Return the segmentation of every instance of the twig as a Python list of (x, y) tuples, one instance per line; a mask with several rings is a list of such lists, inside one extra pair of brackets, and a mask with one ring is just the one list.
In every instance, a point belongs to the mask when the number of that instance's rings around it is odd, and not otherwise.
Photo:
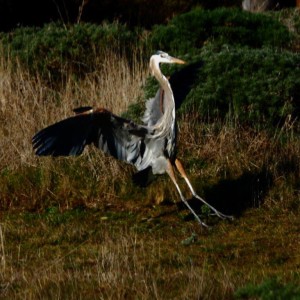
[(4, 272), (6, 268), (5, 248), (4, 250), (4, 236), (2, 230), (2, 226), (0, 223), (0, 237), (1, 253), (1, 262), (3, 270)]
[(82, 0), (82, 4), (79, 6), (79, 10), (77, 20), (77, 24), (79, 24), (81, 20), (82, 15), (84, 7), (89, 1), (90, 0)]

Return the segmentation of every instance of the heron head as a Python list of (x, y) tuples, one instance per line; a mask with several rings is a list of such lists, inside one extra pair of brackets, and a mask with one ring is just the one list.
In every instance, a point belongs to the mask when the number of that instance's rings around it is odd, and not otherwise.
[(151, 56), (150, 61), (150, 68), (152, 72), (157, 68), (158, 68), (160, 63), (179, 64), (185, 64), (185, 61), (182, 60), (171, 56), (167, 53), (162, 51), (158, 51), (153, 55)]
[(171, 56), (167, 53), (159, 50), (153, 56), (152, 54), (151, 60), (154, 60), (159, 63), (168, 63), (185, 64), (185, 61), (182, 60)]

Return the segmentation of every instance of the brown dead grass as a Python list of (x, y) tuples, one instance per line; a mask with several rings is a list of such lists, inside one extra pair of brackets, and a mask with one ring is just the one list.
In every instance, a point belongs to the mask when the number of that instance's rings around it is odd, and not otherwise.
[(31, 165), (36, 163), (36, 158), (32, 155), (31, 138), (36, 131), (52, 123), (72, 115), (72, 109), (79, 106), (90, 105), (101, 107), (105, 107), (117, 114), (126, 111), (128, 105), (135, 102), (141, 95), (142, 91), (141, 87), (148, 71), (147, 66), (143, 65), (141, 61), (135, 60), (130, 65), (127, 61), (116, 54), (108, 52), (106, 56), (101, 58), (102, 70), (98, 73), (88, 74), (84, 80), (77, 81), (72, 78), (72, 74), (67, 76), (66, 83), (63, 87), (57, 90), (50, 88), (37, 76), (32, 76), (20, 68), (15, 71), (11, 71), (11, 63), (4, 61), (1, 62), (0, 71), (0, 94), (1, 108), (0, 117), (1, 123), (0, 168), (6, 167), (10, 168), (19, 167), (25, 164)]
[[(249, 213), (237, 223), (230, 224), (220, 223), (210, 231), (203, 231), (193, 223), (178, 222), (175, 216), (169, 216), (167, 220), (141, 222), (136, 214), (128, 214), (124, 217), (109, 215), (106, 219), (103, 211), (78, 212), (74, 215), (34, 214), (7, 215), (2, 221), (2, 230), (5, 241), (1, 267), (1, 294), (4, 298), (23, 299), (66, 299), (84, 298), (119, 299), (233, 299), (233, 292), (239, 287), (249, 282), (258, 283), (269, 277), (278, 276), (285, 281), (295, 282), (298, 272), (299, 259), (298, 250), (300, 241), (298, 233), (299, 219), (291, 214), (278, 214), (276, 219), (269, 219), (262, 211), (257, 210)], [(189, 244), (184, 242), (194, 233), (196, 239)], [(289, 229), (289, 242), (286, 237), (286, 225)]]
[(179, 143), (179, 155), (185, 156), (190, 160), (201, 158), (202, 163), (205, 163), (206, 168), (199, 168), (196, 163), (192, 169), (194, 176), (210, 177), (218, 180), (222, 178), (237, 178), (246, 172), (255, 173), (264, 170), (274, 177), (275, 181), (283, 177), (286, 179), (291, 175), (296, 181), (299, 177), (300, 173), (300, 152), (298, 134), (299, 136), (299, 123), (288, 120), (280, 129), (273, 131), (268, 131), (267, 129), (257, 130), (247, 127), (237, 125), (223, 124), (221, 127), (219, 122), (208, 124), (191, 123), (187, 115), (187, 119), (183, 118), (180, 122)]

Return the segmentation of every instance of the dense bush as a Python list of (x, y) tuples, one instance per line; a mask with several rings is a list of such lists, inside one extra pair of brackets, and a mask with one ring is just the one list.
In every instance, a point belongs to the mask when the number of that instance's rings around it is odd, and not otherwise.
[(220, 117), (224, 118), (229, 115), (242, 122), (249, 122), (252, 124), (269, 124), (277, 125), (278, 122), (286, 120), (286, 116), (297, 117), (300, 111), (300, 55), (285, 51), (281, 52), (272, 51), (268, 48), (258, 49), (231, 47), (224, 46), (219, 52), (215, 52), (208, 46), (202, 50), (201, 55), (204, 62), (203, 67), (199, 69), (198, 78), (193, 88), (187, 97), (181, 110), (191, 110), (198, 111), (205, 118), (213, 118)]
[[(198, 78), (193, 75), (194, 79), (193, 84), (189, 83), (192, 88), (181, 107), (180, 112), (194, 111), (205, 119), (211, 119), (232, 117), (237, 121), (254, 125), (277, 125), (289, 116), (296, 119), (300, 110), (300, 55), (282, 49), (287, 47), (292, 38), (287, 28), (274, 18), (269, 15), (243, 12), (237, 9), (218, 9), (210, 11), (197, 8), (190, 12), (176, 17), (166, 26), (156, 26), (152, 33), (152, 48), (160, 48), (183, 57), (189, 62), (202, 61), (204, 66), (198, 68)], [(180, 88), (182, 89), (189, 74), (184, 74), (172, 86), (176, 98), (180, 97)], [(155, 89), (153, 81), (149, 81), (146, 90), (147, 97), (152, 96)]]
[(129, 31), (126, 26), (116, 23), (102, 24), (101, 26), (90, 24), (79, 24), (68, 27), (55, 23), (50, 23), (41, 28), (30, 27), (20, 28), (8, 34), (1, 33), (0, 40), (5, 53), (14, 61), (18, 61), (32, 72), (38, 73), (44, 77), (48, 77), (52, 79), (60, 79), (62, 74), (67, 70), (71, 69), (74, 74), (80, 74), (94, 71), (99, 65), (96, 58), (105, 54), (108, 50), (120, 52), (124, 54), (129, 53), (138, 40), (139, 35), (138, 30), (134, 31)]
[(227, 43), (233, 45), (246, 45), (250, 47), (258, 48), (263, 46), (282, 47), (287, 46), (291, 38), (288, 29), (283, 25), (274, 19), (262, 14), (254, 14), (235, 9), (227, 9), (223, 8), (214, 10), (205, 10), (198, 8), (184, 14), (180, 15), (171, 20), (167, 26), (155, 26), (152, 35), (152, 39), (153, 47), (159, 49), (163, 49), (167, 51), (175, 51), (182, 54), (194, 52), (201, 48), (206, 42), (211, 41), (221, 44)]

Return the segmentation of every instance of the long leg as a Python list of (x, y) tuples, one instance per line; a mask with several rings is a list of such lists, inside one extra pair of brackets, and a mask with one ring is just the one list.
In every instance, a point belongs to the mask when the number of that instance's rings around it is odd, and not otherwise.
[(168, 160), (167, 166), (167, 170), (166, 170), (171, 179), (176, 187), (181, 199), (191, 212), (199, 223), (203, 226), (205, 227), (209, 227), (203, 222), (202, 222), (198, 215), (195, 212), (188, 203), (184, 196), (183, 195), (178, 184), (177, 183), (175, 176), (174, 170), (172, 165), (170, 161)]
[(181, 162), (177, 159), (175, 161), (175, 165), (177, 169), (181, 175), (185, 180), (192, 193), (195, 198), (199, 200), (210, 208), (219, 218), (223, 219), (230, 218), (228, 219), (233, 219), (233, 216), (226, 215), (220, 212), (208, 203), (196, 193), (188, 178)]

